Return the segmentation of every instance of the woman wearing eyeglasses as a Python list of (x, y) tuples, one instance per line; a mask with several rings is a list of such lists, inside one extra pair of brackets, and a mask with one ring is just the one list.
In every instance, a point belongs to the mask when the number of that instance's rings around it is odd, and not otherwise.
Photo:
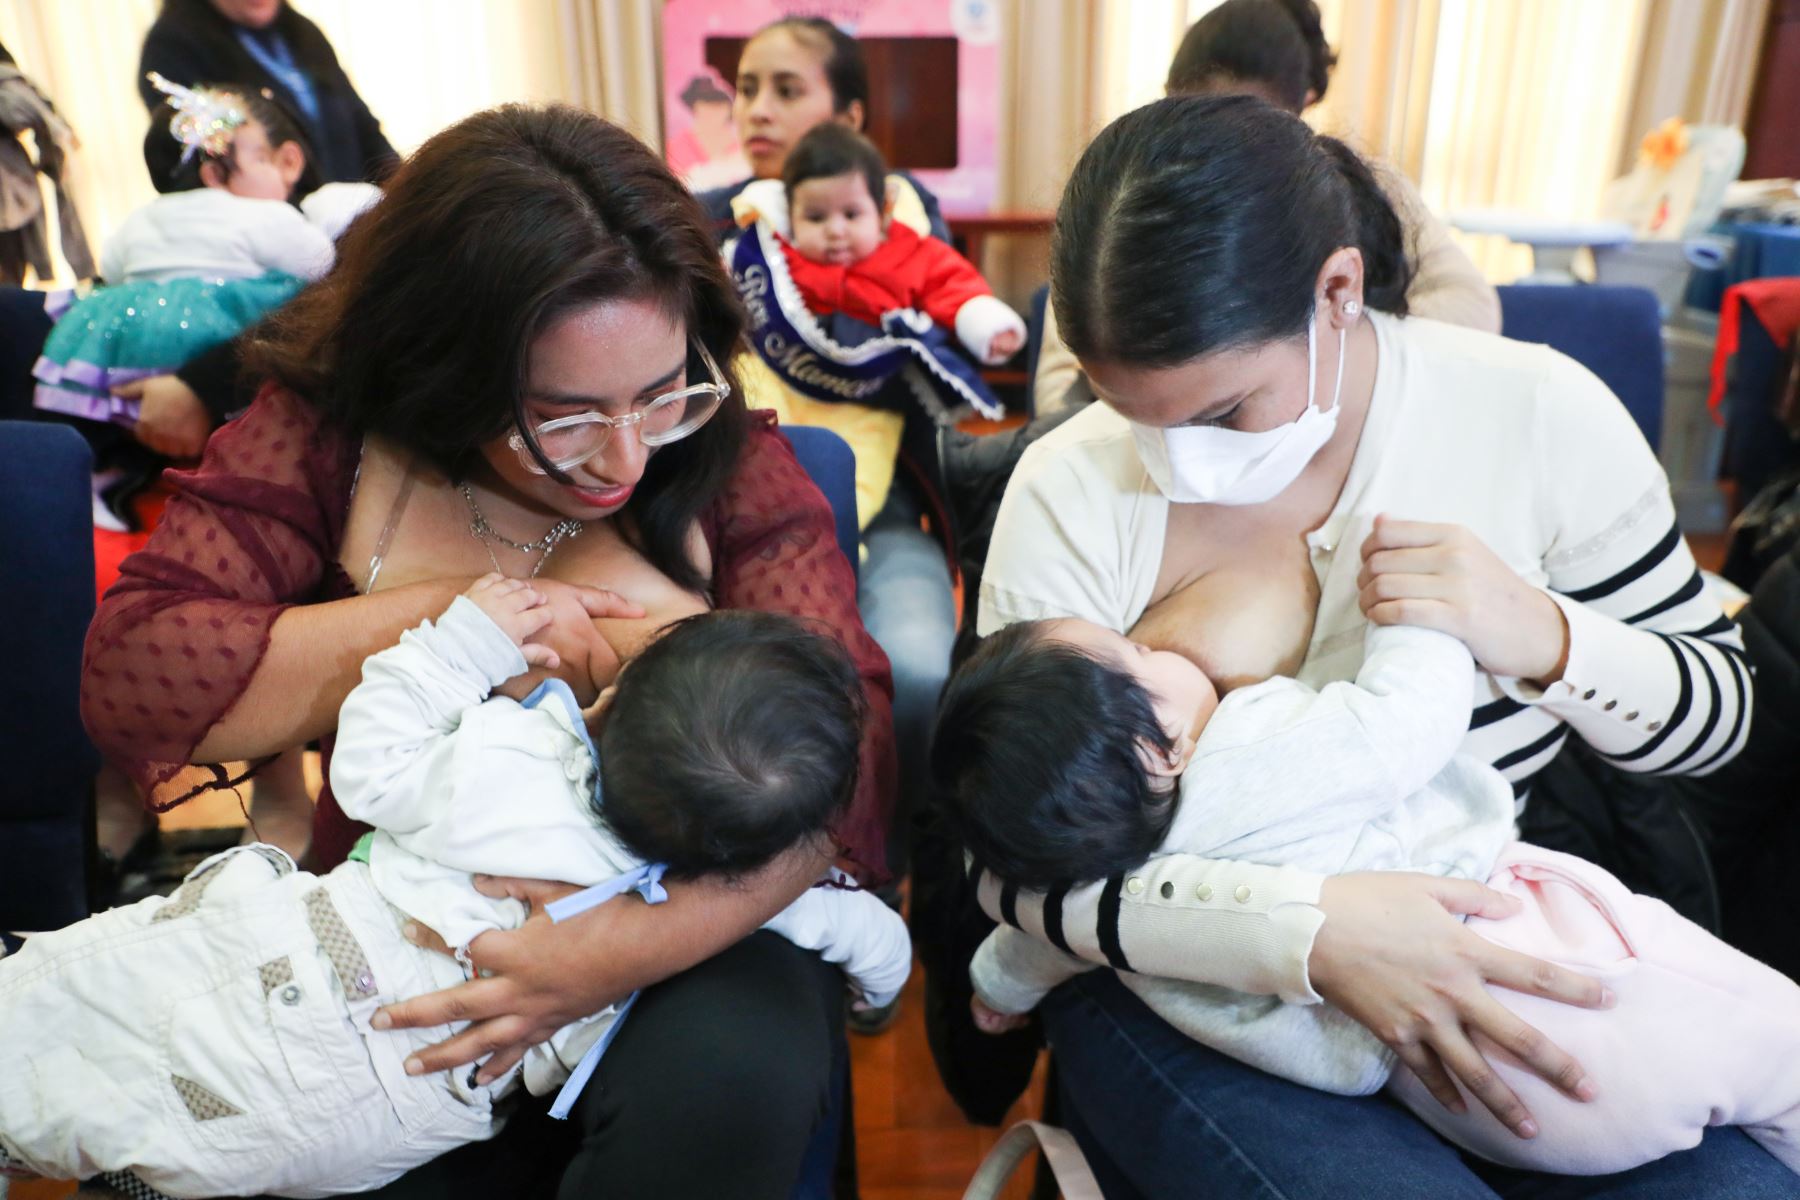
[[(866, 874), (880, 871), (893, 786), (889, 667), (857, 617), (854, 578), (834, 539), (831, 511), (769, 419), (748, 413), (727, 367), (744, 319), (697, 204), (650, 151), (621, 130), (577, 110), (510, 107), (475, 115), (432, 139), (393, 178), (385, 202), (346, 236), (335, 272), (299, 298), (250, 358), (268, 382), (247, 414), (214, 435), (199, 469), (173, 476), (178, 493), (147, 549), (128, 560), (92, 625), (84, 664), (83, 715), (101, 748), (132, 766), (161, 806), (227, 781), (226, 763), (257, 760), (330, 733), (363, 662), (489, 571), (536, 580), (558, 614), (547, 637), (577, 695), (593, 695), (601, 639), (628, 657), (668, 613), (693, 601), (812, 617), (845, 641), (864, 679), (871, 711), (856, 798), (836, 834), (841, 854)], [(496, 1142), (464, 1149), (391, 1185), (391, 1194), (588, 1195), (786, 1195), (827, 1098), (842, 1018), (842, 978), (817, 958), (754, 930), (819, 877), (830, 850), (799, 853), (731, 887), (689, 882), (660, 906), (614, 903), (553, 926), (538, 910), (553, 888), (502, 880), (535, 914), (521, 930), (478, 937), (470, 951), (483, 979), (383, 1010), (395, 1027), (421, 1027), (417, 1068), (500, 1074), (552, 1031), (641, 987), (647, 989), (566, 1125), (523, 1112)], [(319, 802), (313, 847), (320, 870), (342, 861), (358, 834), (327, 793)], [(428, 1027), (469, 1021), (447, 1042)]]

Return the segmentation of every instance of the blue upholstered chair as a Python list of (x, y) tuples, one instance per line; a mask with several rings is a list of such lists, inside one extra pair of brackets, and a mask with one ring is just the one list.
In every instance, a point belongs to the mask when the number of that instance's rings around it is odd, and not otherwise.
[(834, 512), (837, 539), (855, 572), (859, 565), (860, 535), (856, 508), (854, 455), (842, 437), (827, 429), (797, 425), (784, 425), (782, 429), (793, 448), (797, 459), (825, 495)]
[(1585, 365), (1620, 398), (1654, 451), (1660, 448), (1665, 379), (1661, 319), (1655, 294), (1642, 287), (1516, 285), (1498, 287), (1503, 319), (1502, 334), (1514, 340), (1546, 344)]
[(0, 421), (0, 571), (7, 583), (0, 590), (0, 757), (6, 768), (0, 787), (0, 930), (45, 931), (87, 916), (86, 874), (92, 789), (99, 759), (78, 718), (79, 671), (84, 636), (95, 605), (89, 446), (72, 428), (52, 423)]

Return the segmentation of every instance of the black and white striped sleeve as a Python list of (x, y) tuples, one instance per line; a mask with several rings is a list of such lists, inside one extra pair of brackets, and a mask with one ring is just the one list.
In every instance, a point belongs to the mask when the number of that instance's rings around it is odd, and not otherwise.
[(1137, 870), (1093, 883), (1041, 893), (1022, 890), (977, 867), (971, 866), (980, 905), (990, 917), (1088, 962), (1147, 975), (1215, 985), (1257, 995), (1273, 995), (1296, 1005), (1322, 1002), (1309, 980), (1308, 965), (1314, 939), (1325, 917), (1317, 906), (1324, 877), (1295, 868), (1173, 854), (1158, 856)]
[(1558, 532), (1544, 560), (1548, 592), (1563, 611), (1569, 626), (1569, 653), (1562, 680), (1542, 690), (1522, 681), (1496, 681), (1510, 698), (1540, 708), (1563, 721), (1599, 754), (1625, 771), (1698, 775), (1716, 769), (1740, 751), (1747, 736), (1752, 703), (1751, 676), (1740, 632), (1707, 586), (1677, 525), (1666, 476), (1613, 395), (1589, 374), (1564, 375), (1573, 393), (1551, 398), (1562, 415), (1550, 418), (1538, 486)]

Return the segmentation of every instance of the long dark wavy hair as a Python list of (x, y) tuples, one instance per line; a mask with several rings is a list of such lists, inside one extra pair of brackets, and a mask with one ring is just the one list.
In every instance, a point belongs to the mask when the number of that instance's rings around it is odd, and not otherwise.
[[(622, 298), (654, 301), (680, 320), (721, 366), (733, 393), (699, 431), (650, 455), (642, 482), (623, 511), (622, 530), (655, 567), (684, 588), (705, 587), (684, 541), (694, 519), (719, 494), (739, 459), (749, 422), (731, 363), (744, 332), (745, 317), (696, 201), (653, 152), (628, 132), (575, 107), (509, 105), (473, 115), (429, 139), (388, 182), (385, 199), (343, 235), (336, 268), (260, 329), (249, 350), (248, 368), (304, 396), (350, 435), (377, 434), (461, 480), (484, 445), (515, 427), (529, 429), (524, 403), (531, 345), (547, 328), (577, 309)], [(566, 481), (533, 443), (530, 449), (551, 477)], [(689, 354), (689, 380), (705, 375), (696, 355)]]

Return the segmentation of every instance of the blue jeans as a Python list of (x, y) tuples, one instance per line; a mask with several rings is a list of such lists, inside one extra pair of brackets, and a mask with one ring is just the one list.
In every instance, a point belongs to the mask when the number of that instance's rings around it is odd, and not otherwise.
[(1736, 1128), (1710, 1129), (1699, 1147), (1611, 1177), (1561, 1177), (1507, 1170), (1462, 1155), (1406, 1111), (1380, 1096), (1355, 1098), (1320, 1092), (1258, 1071), (1190, 1040), (1153, 1014), (1111, 971), (1093, 971), (1057, 989), (1042, 1010), (1058, 1076), (1063, 1119), (1085, 1148), (1107, 1195), (1114, 1198), (1204, 1196), (1218, 1200), (1302, 1200), (1364, 1196), (1390, 1200), (1630, 1200), (1772, 1200), (1800, 1196), (1800, 1179)]
[(890, 659), (894, 683), (893, 711), (899, 782), (894, 828), (890, 830), (888, 861), (897, 874), (904, 870), (909, 813), (916, 811), (924, 790), (926, 754), (936, 705), (948, 675), (950, 656), (956, 633), (956, 612), (952, 580), (943, 544), (920, 527), (921, 508), (904, 479), (897, 479), (886, 504), (865, 530), (863, 540), (868, 552), (860, 574), (859, 605), (866, 629)]

